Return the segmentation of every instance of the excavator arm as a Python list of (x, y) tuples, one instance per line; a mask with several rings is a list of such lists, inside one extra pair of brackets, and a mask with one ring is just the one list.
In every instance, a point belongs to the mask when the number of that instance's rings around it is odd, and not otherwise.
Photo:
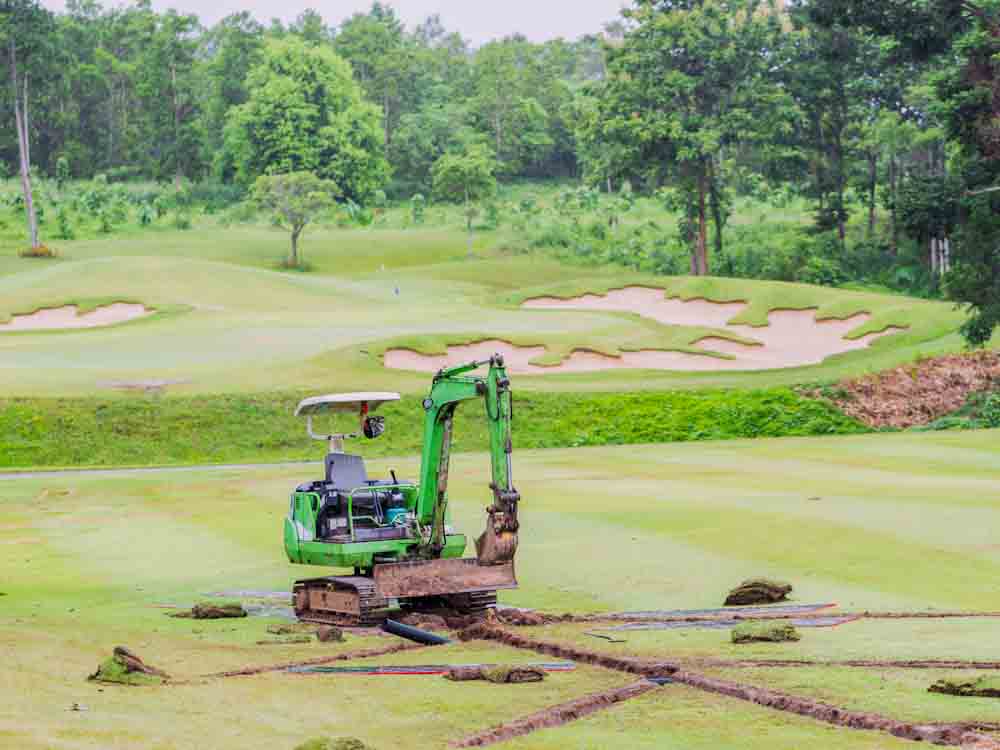
[[(501, 355), (494, 355), (490, 360), (475, 362), (441, 370), (435, 377), (428, 397), (424, 400), (425, 420), (420, 482), (416, 513), (422, 524), (430, 524), (431, 532), (421, 551), (422, 555), (429, 558), (438, 558), (444, 546), (450, 452), (455, 410), (461, 402), (479, 399), (483, 402), (489, 437), (493, 501), (486, 510), (488, 518), (485, 530), (476, 541), (477, 559), (481, 565), (500, 565), (511, 561), (516, 553), (518, 525), (517, 509), (520, 498), (513, 485), (511, 455), (512, 451), (511, 434), (512, 404), (510, 384)], [(486, 363), (490, 366), (485, 378), (468, 375)]]

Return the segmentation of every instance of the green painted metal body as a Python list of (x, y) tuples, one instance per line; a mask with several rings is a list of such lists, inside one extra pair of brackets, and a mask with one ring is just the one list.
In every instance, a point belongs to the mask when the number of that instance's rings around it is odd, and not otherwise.
[[(284, 547), (289, 560), (294, 563), (369, 570), (377, 562), (463, 557), (467, 543), (466, 536), (451, 530), (447, 490), (453, 417), (456, 408), (464, 401), (483, 400), (488, 425), (492, 483), (500, 489), (511, 489), (510, 438), (511, 398), (507, 376), (501, 359), (494, 359), (485, 378), (468, 374), (486, 363), (473, 363), (443, 370), (435, 376), (429, 395), (424, 401), (425, 421), (419, 484), (405, 483), (378, 487), (397, 490), (402, 494), (406, 508), (417, 521), (414, 531), (403, 539), (334, 543), (317, 539), (317, 526), (322, 500), (316, 492), (292, 492), (288, 517), (284, 521)], [(354, 539), (354, 522), (356, 518), (349, 503), (347, 533)]]

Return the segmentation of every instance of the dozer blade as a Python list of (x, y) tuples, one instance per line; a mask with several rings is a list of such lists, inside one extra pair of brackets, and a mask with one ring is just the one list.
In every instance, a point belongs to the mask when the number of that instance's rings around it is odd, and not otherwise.
[(517, 584), (512, 561), (502, 565), (482, 565), (474, 558), (462, 558), (393, 563), (375, 565), (374, 578), (379, 595), (386, 598), (408, 598), (488, 591), (517, 588)]

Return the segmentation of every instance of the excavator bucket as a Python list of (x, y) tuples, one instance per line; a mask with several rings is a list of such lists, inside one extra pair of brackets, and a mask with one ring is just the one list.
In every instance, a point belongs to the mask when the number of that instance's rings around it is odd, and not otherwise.
[(485, 530), (475, 541), (477, 559), (480, 564), (486, 566), (494, 566), (513, 561), (518, 543), (518, 537), (517, 532), (502, 529), (497, 531), (493, 522), (488, 522)]
[(499, 565), (481, 565), (475, 558), (460, 558), (381, 564), (374, 567), (374, 580), (379, 594), (386, 598), (408, 598), (482, 592), (516, 588), (517, 584), (512, 561)]

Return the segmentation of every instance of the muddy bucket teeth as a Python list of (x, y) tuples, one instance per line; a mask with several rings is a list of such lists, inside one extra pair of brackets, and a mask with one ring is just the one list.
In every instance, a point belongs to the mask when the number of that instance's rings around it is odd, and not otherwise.
[(517, 588), (517, 582), (512, 561), (499, 565), (482, 565), (474, 558), (445, 559), (384, 564), (375, 566), (374, 579), (379, 595), (385, 598), (405, 599), (419, 597), (482, 592)]
[(516, 532), (506, 531), (496, 532), (492, 524), (488, 524), (486, 529), (475, 541), (477, 560), (481, 565), (491, 566), (509, 562), (513, 560), (517, 549), (518, 537)]

